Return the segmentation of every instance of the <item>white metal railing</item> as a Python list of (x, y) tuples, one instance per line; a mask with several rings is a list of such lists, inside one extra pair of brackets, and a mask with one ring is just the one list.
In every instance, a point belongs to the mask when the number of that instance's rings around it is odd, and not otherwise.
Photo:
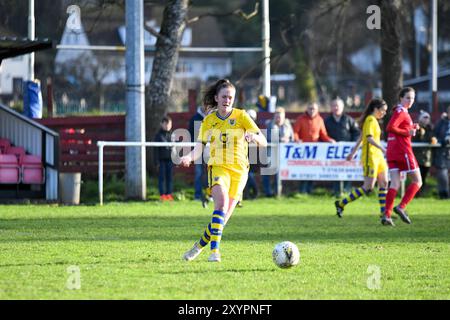
[(97, 145), (99, 148), (98, 156), (99, 156), (98, 166), (99, 192), (99, 199), (100, 205), (103, 205), (103, 153), (104, 147), (110, 146), (119, 147), (194, 147), (197, 143), (181, 142), (135, 142), (113, 141), (98, 141)]
[[(179, 51), (182, 52), (260, 52), (264, 50), (260, 47), (180, 47)], [(66, 45), (60, 44), (56, 46), (56, 49), (61, 50), (83, 50), (106, 51), (114, 51), (125, 52), (127, 47), (123, 46), (97, 45)], [(155, 51), (157, 47), (151, 46), (145, 46), (145, 51)]]
[[(97, 145), (99, 149), (98, 154), (98, 161), (99, 197), (99, 201), (100, 205), (103, 205), (103, 155), (104, 147), (168, 147), (193, 147), (198, 143), (186, 142), (136, 142), (114, 141), (98, 141)], [(415, 147), (428, 147), (435, 148), (442, 146), (438, 143), (439, 144), (418, 143), (413, 143), (412, 146)], [(269, 143), (268, 146), (277, 146), (277, 143)], [(402, 192), (404, 188), (404, 181), (402, 181)], [(386, 145), (386, 143), (383, 144)]]

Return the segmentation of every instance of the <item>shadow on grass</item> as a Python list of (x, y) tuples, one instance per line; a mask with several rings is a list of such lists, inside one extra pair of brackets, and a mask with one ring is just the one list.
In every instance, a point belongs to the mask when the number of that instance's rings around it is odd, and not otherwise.
[[(450, 243), (450, 215), (428, 215), (412, 217), (413, 225), (407, 225), (396, 219), (396, 228), (382, 226), (377, 215), (349, 215), (340, 220), (334, 216), (312, 215), (303, 216), (300, 214), (296, 216), (288, 215), (277, 215), (260, 217), (234, 216), (224, 230), (224, 238), (228, 241), (277, 241), (289, 239), (293, 241), (300, 238), (302, 242), (343, 242), (350, 243), (385, 242), (424, 242), (428, 241)], [(0, 219), (0, 243), (15, 242), (56, 241), (161, 241), (184, 241), (193, 242), (201, 236), (203, 229), (209, 221), (207, 217), (190, 216), (176, 217), (171, 216), (165, 217), (158, 216), (145, 218), (140, 217), (76, 218), (11, 219)]]

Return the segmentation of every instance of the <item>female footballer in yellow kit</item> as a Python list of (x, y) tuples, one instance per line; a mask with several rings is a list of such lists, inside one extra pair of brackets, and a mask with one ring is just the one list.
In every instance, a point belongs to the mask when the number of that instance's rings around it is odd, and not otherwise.
[(254, 142), (262, 146), (268, 145), (266, 139), (249, 115), (243, 110), (232, 108), (236, 91), (234, 86), (227, 79), (221, 79), (209, 88), (205, 94), (203, 101), (206, 108), (211, 108), (215, 111), (206, 116), (201, 125), (197, 145), (189, 154), (181, 158), (180, 166), (188, 166), (202, 155), (203, 149), (208, 141), (210, 145), (210, 158), (208, 162), (208, 181), (214, 203), (214, 210), (211, 221), (208, 225), (199, 241), (195, 243), (193, 247), (183, 255), (183, 259), (190, 261), (196, 258), (207, 244), (211, 241), (211, 253), (207, 261), (214, 262), (221, 262), (219, 247), (223, 228), (232, 214), (240, 198), (247, 181), (249, 165), (248, 158), (248, 143)]
[[(385, 212), (386, 197), (388, 181), (388, 167), (383, 155), (387, 152), (381, 143), (381, 129), (378, 121), (382, 119), (386, 114), (387, 108), (386, 102), (381, 99), (372, 99), (369, 103), (363, 113), (359, 122), (362, 128), (362, 132), (360, 137), (353, 148), (351, 152), (347, 157), (347, 160), (352, 160), (362, 143), (362, 158), (364, 182), (362, 187), (354, 188), (349, 195), (335, 202), (336, 212), (338, 217), (342, 217), (345, 206), (351, 202), (372, 191), (377, 181), (378, 183), (379, 193), (378, 193), (381, 216), (383, 216)], [(386, 221), (385, 225), (389, 224), (392, 225), (392, 221)]]

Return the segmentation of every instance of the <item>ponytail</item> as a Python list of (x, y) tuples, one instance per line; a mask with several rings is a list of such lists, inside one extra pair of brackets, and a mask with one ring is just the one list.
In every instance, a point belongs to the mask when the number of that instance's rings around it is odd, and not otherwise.
[(364, 124), (364, 122), (369, 115), (373, 113), (375, 109), (379, 109), (385, 105), (386, 105), (386, 102), (382, 99), (372, 99), (366, 107), (361, 116), (358, 122), (358, 123), (361, 129), (362, 128)]

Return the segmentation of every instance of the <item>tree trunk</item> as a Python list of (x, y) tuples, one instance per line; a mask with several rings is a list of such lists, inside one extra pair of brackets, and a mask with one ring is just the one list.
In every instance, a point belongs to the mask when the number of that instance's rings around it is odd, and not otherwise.
[[(411, 62), (412, 70), (412, 78), (418, 77), (420, 74), (420, 59), (418, 54), (417, 47), (419, 43), (418, 42), (418, 35), (416, 32), (416, 27), (415, 29), (416, 22), (415, 13), (414, 15), (414, 10), (411, 10), (410, 17), (412, 29), (411, 27), (411, 38), (409, 48), (410, 52), (409, 54)], [(419, 65), (417, 65), (416, 61), (419, 61)], [(420, 30), (419, 33), (420, 35)]]
[[(188, 9), (188, 0), (170, 0), (164, 10), (160, 33), (156, 43), (156, 48), (151, 77), (147, 92), (146, 107), (146, 141), (152, 141), (156, 133), (159, 128), (159, 124), (162, 118), (167, 112), (169, 99), (171, 92), (173, 80), (178, 59), (178, 53), (186, 22), (185, 21)], [(147, 148), (147, 168), (151, 170), (153, 166), (152, 155), (153, 154), (151, 148)]]
[(401, 0), (380, 0), (381, 16), (381, 54), (382, 90), (383, 98), (387, 103), (390, 109), (398, 103), (398, 94), (403, 85), (402, 60), (402, 53), (400, 31), (400, 16), (399, 18), (400, 12)]

